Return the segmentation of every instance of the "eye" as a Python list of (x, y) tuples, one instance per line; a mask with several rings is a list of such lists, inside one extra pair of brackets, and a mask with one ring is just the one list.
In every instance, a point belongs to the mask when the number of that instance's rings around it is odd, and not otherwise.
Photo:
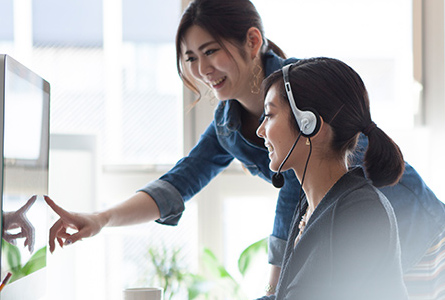
[(265, 112), (264, 114), (264, 118), (271, 118), (272, 117), (272, 113), (268, 112)]
[(196, 60), (196, 58), (194, 57), (189, 57), (184, 61), (188, 62), (192, 62)]
[(208, 50), (207, 50), (203, 53), (207, 56), (211, 55), (219, 50), (220, 49), (210, 49)]

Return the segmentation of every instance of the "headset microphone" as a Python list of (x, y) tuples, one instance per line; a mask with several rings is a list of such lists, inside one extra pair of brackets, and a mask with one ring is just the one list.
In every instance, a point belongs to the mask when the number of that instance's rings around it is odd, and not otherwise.
[(287, 160), (294, 149), (296, 145), (302, 134), (300, 132), (297, 138), (287, 155), (283, 161), (280, 165), (277, 171), (272, 177), (272, 182), (273, 186), (277, 188), (281, 188), (284, 184), (284, 177), (281, 172), (281, 170), (283, 166)]
[(296, 105), (293, 95), (289, 78), (289, 70), (293, 64), (288, 64), (283, 67), (282, 70), (285, 89), (289, 103), (291, 107), (292, 112), (295, 118), (300, 129), (300, 132), (295, 142), (287, 155), (279, 167), (277, 171), (272, 177), (272, 184), (277, 188), (281, 188), (284, 184), (284, 177), (281, 173), (281, 170), (284, 164), (287, 160), (292, 152), (301, 136), (302, 135), (309, 138), (315, 135), (319, 130), (321, 122), (317, 111), (311, 108), (307, 108), (304, 110), (300, 110)]

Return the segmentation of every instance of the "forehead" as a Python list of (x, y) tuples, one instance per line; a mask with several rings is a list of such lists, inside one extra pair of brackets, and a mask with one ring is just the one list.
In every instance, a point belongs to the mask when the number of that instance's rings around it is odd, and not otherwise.
[(280, 94), (280, 90), (277, 85), (280, 83), (275, 83), (270, 87), (265, 96), (264, 104), (265, 108), (275, 108), (284, 109), (288, 106), (286, 106), (286, 102), (282, 98)]
[(184, 35), (183, 43), (185, 52), (186, 51), (197, 51), (202, 45), (211, 42), (215, 42), (216, 44), (216, 41), (213, 37), (208, 31), (197, 25), (193, 25), (188, 29)]

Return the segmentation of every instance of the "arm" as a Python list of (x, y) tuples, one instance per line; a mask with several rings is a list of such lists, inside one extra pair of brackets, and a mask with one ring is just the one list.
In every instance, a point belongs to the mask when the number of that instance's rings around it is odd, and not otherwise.
[(183, 158), (167, 173), (159, 179), (149, 183), (140, 190), (148, 194), (153, 198), (160, 210), (160, 217), (157, 222), (170, 225), (177, 225), (184, 209), (184, 202), (190, 199), (204, 187), (218, 174), (230, 164), (234, 159), (233, 155), (227, 152), (221, 145), (217, 137), (214, 120), (201, 137), (199, 142), (190, 152), (187, 156)]
[[(174, 168), (158, 180), (150, 183), (124, 202), (107, 210), (97, 213), (81, 213), (69, 212), (56, 205), (49, 197), (45, 197), (46, 202), (61, 218), (50, 228), (50, 252), (54, 251), (56, 238), (60, 246), (71, 244), (84, 238), (96, 235), (106, 226), (120, 226), (131, 225), (156, 220), (161, 223), (176, 225), (184, 209), (184, 201), (190, 198), (196, 193), (233, 160), (233, 157), (222, 148), (217, 139), (214, 127), (212, 123), (201, 137), (200, 141), (194, 148), (189, 155), (178, 162)], [(68, 234), (67, 229), (75, 229), (75, 234)]]
[(282, 262), (290, 227), (297, 204), (299, 202), (300, 184), (292, 170), (290, 170), (283, 173), (285, 180), (284, 186), (280, 190), (276, 205), (274, 225), (272, 234), (269, 238), (269, 247), (268, 259), (270, 264), (280, 267)]
[[(51, 252), (55, 251), (55, 241), (57, 238), (58, 244), (62, 247), (74, 243), (84, 238), (93, 236), (99, 233), (104, 226), (120, 226), (136, 224), (151, 221), (159, 218), (160, 214), (157, 206), (153, 199), (147, 194), (142, 192), (138, 192), (126, 201), (118, 205), (104, 211), (96, 213), (82, 213), (68, 212), (59, 206), (47, 196), (44, 197), (47, 203), (60, 217), (58, 221), (51, 227), (50, 232), (49, 243)], [(66, 231), (73, 228), (76, 232), (72, 235)]]
[(294, 172), (292, 170), (282, 173), (285, 177), (285, 185), (281, 188), (277, 202), (273, 233), (269, 238), (268, 253), (268, 259), (270, 264), (271, 264), (268, 283), (266, 291), (266, 295), (273, 295), (277, 286), (281, 270), (281, 266), (291, 223), (297, 204), (299, 200), (300, 184), (296, 177)]
[(268, 284), (266, 290), (266, 296), (270, 296), (275, 294), (277, 285), (278, 284), (279, 276), (281, 271), (281, 267), (279, 266), (271, 265), (270, 270), (270, 274)]

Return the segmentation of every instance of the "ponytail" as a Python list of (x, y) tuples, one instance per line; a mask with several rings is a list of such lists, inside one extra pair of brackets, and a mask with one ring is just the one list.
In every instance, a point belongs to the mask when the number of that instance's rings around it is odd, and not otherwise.
[[(371, 120), (368, 92), (361, 78), (353, 69), (343, 62), (337, 59), (322, 57), (298, 60), (289, 71), (289, 79), (297, 106), (298, 107), (315, 109), (326, 123), (330, 125), (333, 131), (333, 137), (331, 143), (332, 150), (342, 159), (356, 150), (357, 139), (361, 131), (369, 138), (368, 148), (365, 154), (363, 167), (367, 176), (376, 187), (396, 184), (400, 179), (404, 171), (404, 162), (402, 153), (396, 143)], [(277, 71), (263, 81), (263, 94), (275, 83), (283, 80), (282, 71)], [(279, 84), (281, 99), (287, 99), (287, 95), (283, 84)]]
[(267, 39), (266, 40), (266, 52), (270, 50), (271, 50), (276, 54), (281, 57), (281, 58), (286, 59), (287, 57), (283, 50), (273, 42), (271, 40)]
[(367, 177), (371, 180), (374, 186), (379, 187), (396, 184), (401, 178), (405, 168), (403, 156), (399, 147), (389, 136), (372, 122), (363, 131), (364, 134), (368, 136), (368, 146), (364, 158), (364, 166)]

